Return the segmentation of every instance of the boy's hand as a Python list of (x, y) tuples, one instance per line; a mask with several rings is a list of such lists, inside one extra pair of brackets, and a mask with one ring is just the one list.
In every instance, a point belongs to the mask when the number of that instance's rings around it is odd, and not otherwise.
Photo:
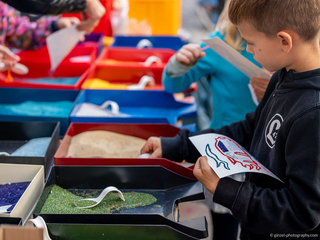
[(57, 28), (60, 29), (69, 27), (75, 24), (79, 24), (80, 22), (80, 20), (78, 18), (74, 17), (62, 17), (58, 19), (56, 23), (57, 23)]
[[(85, 31), (87, 35), (88, 34), (92, 32), (94, 28), (98, 25), (100, 18), (104, 15), (106, 11), (104, 7), (100, 2), (99, 0), (87, 0), (86, 3), (86, 8), (82, 13), (83, 18), (81, 23), (78, 26), (78, 30), (81, 31)], [(88, 14), (90, 18), (86, 19), (86, 14)]]
[(251, 77), (250, 80), (250, 82), (259, 101), (261, 101), (262, 97), (263, 97), (268, 84), (270, 80), (268, 79), (259, 78), (255, 77)]
[(201, 51), (199, 44), (189, 43), (191, 44), (184, 45), (176, 54), (176, 60), (181, 64), (186, 65), (190, 65), (195, 63), (199, 60), (197, 59), (203, 58), (206, 54), (206, 53)]
[(159, 137), (150, 137), (142, 148), (140, 152), (142, 154), (146, 153), (150, 153), (151, 155), (150, 154), (149, 158), (158, 158), (162, 157), (162, 154), (161, 141)]
[(10, 49), (5, 46), (1, 45), (0, 46), (0, 71), (5, 71), (9, 68), (13, 67), (19, 60), (20, 62), (20, 57), (12, 52)]
[(202, 156), (200, 157), (199, 157), (194, 167), (193, 173), (194, 175), (203, 185), (210, 193), (214, 194), (215, 191), (217, 186), (220, 179), (210, 166), (207, 161), (207, 157), (206, 156)]

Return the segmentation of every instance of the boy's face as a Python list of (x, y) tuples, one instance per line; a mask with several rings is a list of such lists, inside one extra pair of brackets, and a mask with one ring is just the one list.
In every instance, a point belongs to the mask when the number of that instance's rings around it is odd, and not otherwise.
[(266, 35), (260, 32), (253, 30), (246, 22), (242, 21), (237, 27), (239, 31), (242, 36), (247, 42), (247, 52), (254, 54), (254, 59), (261, 65), (266, 69), (271, 72), (273, 72), (285, 67), (284, 61), (282, 53), (281, 48), (278, 47), (279, 42), (277, 37), (272, 38), (266, 37)]

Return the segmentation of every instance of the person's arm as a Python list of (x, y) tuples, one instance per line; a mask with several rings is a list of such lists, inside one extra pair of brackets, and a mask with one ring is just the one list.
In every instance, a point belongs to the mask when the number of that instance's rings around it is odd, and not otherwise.
[[(168, 64), (164, 70), (162, 76), (162, 81), (165, 91), (172, 93), (176, 93), (184, 91), (188, 89), (192, 83), (200, 80), (201, 78), (214, 73), (215, 71), (216, 62), (217, 54), (212, 50), (208, 48), (205, 52), (205, 56), (198, 59), (194, 62), (184, 63), (179, 62), (177, 54), (183, 49), (180, 49), (170, 60)], [(202, 43), (199, 45), (197, 45), (199, 51), (201, 47), (206, 46)], [(204, 52), (200, 53), (204, 55)]]
[(189, 131), (183, 128), (175, 137), (171, 138), (161, 138), (161, 156), (169, 159), (175, 161), (180, 161), (184, 160), (195, 163), (200, 156), (198, 152), (191, 142), (188, 138), (192, 135), (197, 135), (207, 133), (216, 133), (228, 136), (237, 142), (241, 145), (248, 150), (250, 149), (251, 141), (254, 132), (254, 128), (257, 120), (256, 118), (259, 114), (269, 97), (272, 93), (277, 83), (278, 75), (275, 74), (270, 81), (265, 94), (257, 108), (255, 112), (250, 113), (246, 115), (246, 119), (230, 125), (215, 130), (211, 129), (207, 129), (193, 134)]
[(2, 0), (2, 2), (4, 2), (18, 10), (22, 12), (28, 13), (45, 15), (50, 14), (56, 15), (66, 13), (77, 13), (84, 10), (86, 7), (86, 0), (22, 0), (24, 1), (18, 0)]
[(244, 226), (249, 230), (260, 234), (281, 233), (284, 231), (291, 233), (304, 233), (310, 231), (318, 226), (320, 221), (320, 210), (319, 206), (320, 198), (320, 154), (319, 150), (320, 142), (320, 129), (305, 126), (318, 126), (320, 119), (320, 106), (316, 108), (307, 110), (292, 122), (285, 147), (286, 149), (284, 159), (281, 161), (286, 161), (286, 179), (284, 179), (286, 186), (279, 189), (262, 188), (250, 182), (239, 183), (229, 178), (224, 178), (220, 180), (215, 191), (213, 201), (222, 205), (230, 209), (235, 217), (241, 220)]

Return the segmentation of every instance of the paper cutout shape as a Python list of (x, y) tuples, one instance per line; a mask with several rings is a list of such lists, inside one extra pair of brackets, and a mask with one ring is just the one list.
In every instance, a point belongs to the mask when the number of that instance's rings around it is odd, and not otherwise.
[[(215, 38), (207, 39), (203, 39), (202, 41), (222, 57), (250, 78), (253, 77), (257, 77), (266, 79), (270, 79), (271, 75), (266, 72), (262, 69), (257, 66), (243, 56), (237, 51), (229, 45), (217, 37), (213, 37)], [(257, 98), (250, 83), (248, 85), (253, 101), (257, 106), (259, 102)]]
[(230, 138), (223, 135), (213, 133), (204, 134), (190, 137), (190, 140), (202, 156), (207, 156), (208, 162), (211, 167), (215, 172), (221, 178), (238, 173), (249, 172), (253, 172), (265, 174), (270, 176), (282, 182), (284, 182), (280, 179), (258, 161), (240, 145), (235, 141)]
[(49, 35), (46, 39), (46, 41), (50, 58), (51, 64), (51, 71), (54, 71), (62, 61), (71, 51), (76, 45), (79, 41), (82, 36), (84, 36), (85, 32), (83, 31), (79, 31), (76, 29), (77, 25), (73, 25), (67, 28), (64, 28)]

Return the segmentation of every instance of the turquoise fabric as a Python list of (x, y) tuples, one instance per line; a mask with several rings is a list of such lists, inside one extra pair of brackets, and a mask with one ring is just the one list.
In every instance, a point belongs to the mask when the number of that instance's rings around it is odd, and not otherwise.
[[(223, 58), (211, 49), (205, 49), (206, 55), (204, 58), (198, 60), (197, 64), (189, 71), (180, 77), (169, 77), (167, 71), (168, 65), (164, 70), (162, 78), (163, 84), (166, 91), (172, 93), (177, 93), (188, 89), (192, 83), (198, 81), (202, 78), (210, 75), (211, 78), (210, 85), (212, 96), (213, 114), (210, 127), (216, 129), (244, 119), (246, 114), (255, 110), (256, 106), (252, 99), (248, 86), (249, 82), (249, 78)], [(244, 50), (240, 53), (256, 65), (262, 67), (253, 59), (253, 55)], [(207, 37), (209, 38), (218, 37), (223, 40), (223, 36), (218, 32), (213, 32)], [(205, 44), (201, 42), (200, 46), (204, 48)]]

